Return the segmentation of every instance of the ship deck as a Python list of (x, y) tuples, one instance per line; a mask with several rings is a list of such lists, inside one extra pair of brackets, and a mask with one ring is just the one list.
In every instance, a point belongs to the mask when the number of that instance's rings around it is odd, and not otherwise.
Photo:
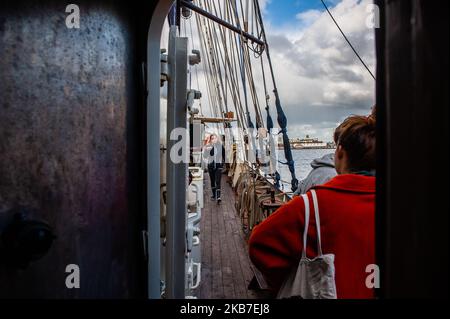
[(202, 278), (200, 286), (198, 290), (197, 297), (203, 299), (259, 299), (268, 297), (266, 291), (258, 290), (249, 290), (248, 287), (256, 271), (253, 267), (249, 258), (246, 237), (243, 230), (241, 221), (234, 206), (236, 197), (231, 187), (226, 180), (225, 174), (222, 179), (222, 201), (220, 204), (210, 199), (211, 193), (209, 178), (208, 174), (205, 174), (204, 203), (204, 207), (202, 212), (201, 229), (201, 234), (202, 274)]

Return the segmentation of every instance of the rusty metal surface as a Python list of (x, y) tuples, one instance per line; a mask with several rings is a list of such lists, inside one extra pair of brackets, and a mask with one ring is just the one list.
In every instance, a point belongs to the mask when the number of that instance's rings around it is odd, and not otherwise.
[[(145, 45), (139, 42), (147, 30), (137, 30), (142, 27), (136, 16), (142, 8), (133, 8), (125, 1), (78, 1), (81, 12), (80, 29), (68, 29), (65, 24), (65, 4), (58, 1), (47, 1), (34, 4), (30, 1), (9, 1), (0, 3), (0, 224), (9, 218), (5, 212), (19, 205), (31, 208), (36, 216), (31, 216), (48, 221), (58, 237), (47, 255), (24, 270), (7, 269), (0, 254), (0, 297), (52, 297), (63, 298), (84, 297), (135, 297), (144, 295), (141, 241), (141, 174), (140, 135), (142, 99), (140, 65), (140, 53)], [(78, 264), (81, 272), (81, 289), (67, 289), (65, 285), (65, 267), (69, 264)]]

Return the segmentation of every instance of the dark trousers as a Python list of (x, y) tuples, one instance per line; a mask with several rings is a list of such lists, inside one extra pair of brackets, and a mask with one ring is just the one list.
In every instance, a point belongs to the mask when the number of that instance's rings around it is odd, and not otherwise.
[(217, 166), (212, 166), (208, 167), (208, 172), (210, 177), (211, 185), (212, 192), (213, 196), (217, 198), (220, 197), (221, 185), (222, 170), (222, 166), (220, 165), (215, 165)]

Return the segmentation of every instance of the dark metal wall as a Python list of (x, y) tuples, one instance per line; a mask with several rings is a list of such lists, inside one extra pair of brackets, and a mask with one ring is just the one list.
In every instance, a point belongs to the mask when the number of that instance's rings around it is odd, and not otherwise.
[(381, 286), (381, 297), (396, 298), (414, 297), (439, 298), (448, 297), (449, 209), (449, 98), (448, 90), (449, 80), (449, 21), (448, 0), (436, 1), (404, 0), (386, 1), (375, 1), (381, 8), (381, 27), (377, 32), (377, 118), (378, 126), (377, 211), (377, 255), (382, 277)]
[[(11, 269), (0, 252), (0, 297), (80, 298), (105, 297), (145, 297), (145, 261), (143, 255), (141, 231), (145, 226), (145, 218), (143, 158), (145, 108), (141, 67), (145, 57), (147, 31), (154, 4), (134, 5), (127, 1), (76, 1), (80, 8), (80, 29), (68, 29), (65, 24), (67, 3), (58, 1), (1, 1), (0, 6), (0, 231), (9, 221), (8, 211), (19, 206), (29, 208), (31, 218), (44, 219), (53, 228), (57, 237), (48, 254), (23, 270)], [(81, 272), (81, 289), (67, 289), (65, 267), (69, 264), (78, 264)]]

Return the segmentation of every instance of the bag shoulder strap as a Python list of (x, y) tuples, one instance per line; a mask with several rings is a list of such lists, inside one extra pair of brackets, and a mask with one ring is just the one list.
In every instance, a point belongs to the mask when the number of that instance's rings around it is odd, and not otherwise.
[(316, 226), (317, 234), (317, 247), (318, 255), (321, 256), (322, 256), (321, 238), (320, 221), (319, 211), (318, 200), (316, 192), (313, 188), (311, 191), (313, 202), (314, 211), (315, 215)]
[(305, 194), (300, 195), (302, 196), (305, 206), (305, 213), (304, 226), (303, 237), (303, 241), (302, 258), (306, 258), (307, 240), (308, 229), (309, 221), (310, 210), (309, 205), (309, 200), (307, 195)]

